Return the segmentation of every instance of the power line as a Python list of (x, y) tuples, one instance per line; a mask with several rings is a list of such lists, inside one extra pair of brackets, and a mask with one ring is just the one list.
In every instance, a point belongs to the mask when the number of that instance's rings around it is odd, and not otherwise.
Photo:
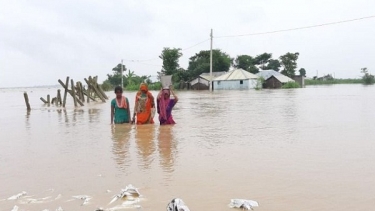
[(248, 36), (252, 36), (259, 35), (276, 33), (289, 31), (300, 30), (304, 29), (320, 27), (329, 25), (333, 25), (338, 24), (350, 22), (357, 21), (365, 19), (375, 18), (375, 15), (371, 15), (373, 16), (368, 16), (359, 18), (346, 20), (333, 22), (326, 23), (320, 24), (294, 28), (279, 30), (264, 32), (252, 33), (246, 34), (234, 35), (218, 36), (214, 38), (226, 38), (235, 37)]

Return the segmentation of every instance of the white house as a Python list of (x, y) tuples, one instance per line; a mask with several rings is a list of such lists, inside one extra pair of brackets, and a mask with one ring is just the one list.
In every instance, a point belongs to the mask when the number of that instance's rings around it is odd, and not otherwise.
[[(190, 82), (191, 89), (196, 90), (207, 90), (209, 89), (209, 85), (211, 77), (210, 78), (210, 73), (203, 73), (200, 75), (195, 79), (194, 79), (191, 81)], [(226, 73), (227, 72), (212, 72), (212, 79), (213, 79)]]
[(257, 82), (258, 76), (255, 75), (242, 69), (234, 69), (234, 70), (213, 79), (213, 89), (216, 90), (238, 90), (253, 89), (257, 87)]

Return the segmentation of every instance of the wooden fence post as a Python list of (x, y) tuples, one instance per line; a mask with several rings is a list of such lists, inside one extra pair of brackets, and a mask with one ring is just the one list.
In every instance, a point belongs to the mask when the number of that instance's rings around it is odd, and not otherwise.
[(24, 92), (24, 97), (26, 105), (28, 111), (31, 110), (30, 103), (29, 105), (29, 100), (27, 92)]
[[(66, 105), (66, 101), (68, 90), (69, 81), (69, 77), (66, 78), (65, 88), (64, 86), (65, 90), (64, 92), (63, 107), (67, 106)], [(59, 81), (60, 83), (60, 80)]]

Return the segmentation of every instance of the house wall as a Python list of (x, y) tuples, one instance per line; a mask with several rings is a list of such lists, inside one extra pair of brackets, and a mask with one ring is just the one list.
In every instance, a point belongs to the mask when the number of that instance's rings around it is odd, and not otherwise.
[(256, 86), (257, 80), (255, 79), (245, 79), (247, 80), (242, 80), (242, 85), (240, 82), (241, 80), (220, 81), (214, 81), (214, 90), (237, 90), (254, 89)]
[(298, 84), (299, 82), (299, 84), (301, 88), (305, 87), (305, 83), (304, 80), (305, 82), (305, 77), (303, 76), (294, 76), (293, 78)]
[(199, 83), (195, 83), (194, 85), (190, 86), (190, 89), (195, 90), (208, 90), (209, 88), (210, 87), (205, 84)]
[(282, 87), (282, 83), (274, 77), (272, 76), (264, 82), (264, 88), (270, 88), (274, 89), (276, 88), (280, 88)]
[(193, 89), (200, 90), (205, 89), (209, 89), (209, 81), (207, 81), (207, 80), (200, 77), (199, 77), (191, 81), (190, 82), (190, 88)]

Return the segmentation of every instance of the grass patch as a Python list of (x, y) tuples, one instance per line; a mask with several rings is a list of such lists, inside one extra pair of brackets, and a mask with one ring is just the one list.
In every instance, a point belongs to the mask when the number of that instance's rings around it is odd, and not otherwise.
[(285, 89), (300, 88), (299, 84), (296, 82), (288, 82), (284, 84), (281, 88)]
[(361, 79), (342, 79), (324, 80), (319, 80), (305, 79), (305, 85), (324, 85), (341, 84), (359, 84), (363, 83), (363, 80)]

